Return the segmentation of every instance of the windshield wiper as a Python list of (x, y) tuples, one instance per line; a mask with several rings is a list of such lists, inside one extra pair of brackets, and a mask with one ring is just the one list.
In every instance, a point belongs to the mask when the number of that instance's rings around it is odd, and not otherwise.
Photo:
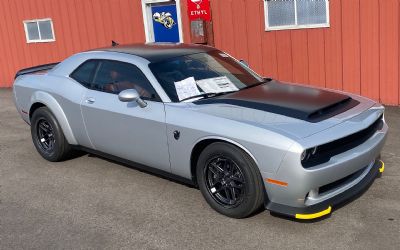
[(265, 78), (265, 80), (245, 87), (241, 89), (233, 91), (222, 92), (214, 93), (216, 92), (208, 93), (204, 93), (186, 98), (180, 100), (180, 102), (185, 101), (196, 98), (203, 97), (204, 99), (211, 98), (228, 94), (246, 89), (252, 88), (260, 85), (264, 84), (273, 80), (272, 78)]
[(180, 102), (185, 101), (196, 98), (203, 97), (204, 99), (220, 96), (235, 92), (237, 91), (228, 91), (226, 92), (210, 93), (204, 93), (197, 95), (193, 96), (180, 100)]
[(217, 94), (215, 93), (204, 93), (197, 95), (182, 99), (181, 101), (180, 99), (180, 102), (185, 101), (192, 99), (201, 97), (205, 98), (209, 98)]
[(265, 78), (265, 80), (257, 83), (255, 83), (251, 85), (245, 87), (239, 90), (241, 90), (247, 89), (251, 88), (264, 84), (273, 80), (272, 78)]

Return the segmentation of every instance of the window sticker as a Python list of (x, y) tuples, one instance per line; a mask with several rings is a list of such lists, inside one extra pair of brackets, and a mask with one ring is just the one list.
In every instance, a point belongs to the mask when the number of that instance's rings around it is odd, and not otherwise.
[(235, 91), (239, 90), (230, 80), (228, 77), (224, 76), (220, 77), (205, 79), (197, 81), (197, 84), (204, 92), (209, 93), (215, 93), (228, 92)]
[(174, 82), (176, 90), (179, 100), (181, 100), (194, 96), (199, 95), (201, 94), (196, 84), (194, 77), (190, 77), (181, 81), (175, 82)]

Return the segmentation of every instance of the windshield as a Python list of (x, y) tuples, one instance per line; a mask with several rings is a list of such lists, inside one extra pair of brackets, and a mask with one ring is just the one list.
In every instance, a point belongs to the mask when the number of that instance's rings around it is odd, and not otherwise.
[(199, 53), (172, 58), (165, 61), (149, 64), (151, 70), (172, 101), (177, 102), (188, 99), (194, 96), (198, 96), (208, 94), (217, 94), (226, 93), (239, 90), (253, 85), (262, 83), (264, 80), (249, 69), (221, 51), (215, 50), (209, 52)]

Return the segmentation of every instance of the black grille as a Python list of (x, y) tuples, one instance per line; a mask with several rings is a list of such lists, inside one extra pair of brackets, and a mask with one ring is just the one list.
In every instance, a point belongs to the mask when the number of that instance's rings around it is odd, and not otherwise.
[(366, 141), (379, 130), (383, 128), (383, 115), (381, 115), (376, 121), (367, 128), (358, 132), (348, 136), (331, 142), (323, 145), (319, 146), (315, 155), (310, 157), (309, 159), (302, 163), (304, 168), (307, 168), (321, 164), (329, 161), (331, 157), (341, 153), (345, 152), (354, 148), (360, 145)]
[(345, 177), (336, 181), (323, 186), (319, 188), (319, 193), (320, 195), (324, 195), (325, 193), (345, 185), (346, 184), (351, 182), (358, 178), (366, 169), (366, 167), (364, 167), (356, 172)]

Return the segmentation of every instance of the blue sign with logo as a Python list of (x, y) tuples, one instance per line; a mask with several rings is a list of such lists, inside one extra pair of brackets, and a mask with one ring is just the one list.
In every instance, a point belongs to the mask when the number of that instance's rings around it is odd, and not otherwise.
[(160, 6), (152, 6), (152, 14), (153, 26), (154, 36), (155, 42), (180, 42), (179, 35), (179, 31), (176, 5), (162, 5)]

